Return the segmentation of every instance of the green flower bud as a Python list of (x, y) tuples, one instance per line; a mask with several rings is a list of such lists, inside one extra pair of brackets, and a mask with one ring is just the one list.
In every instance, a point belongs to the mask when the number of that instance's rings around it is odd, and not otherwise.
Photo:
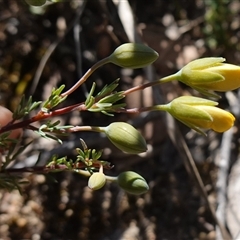
[(135, 128), (129, 124), (124, 122), (115, 122), (113, 123), (112, 123), (108, 126), (104, 128), (104, 131), (109, 140), (118, 148), (124, 152), (134, 154), (138, 154), (147, 151), (147, 147), (146, 142), (142, 135)]
[(45, 4), (46, 2), (46, 0), (25, 0), (27, 4), (28, 3), (29, 5), (36, 6), (41, 6)]
[(132, 68), (132, 69), (145, 67), (146, 66), (154, 62), (158, 57), (158, 53), (146, 45), (133, 43), (127, 43), (118, 47), (109, 57), (110, 62), (111, 62), (121, 67), (128, 68)]
[(93, 173), (90, 177), (88, 181), (88, 187), (93, 190), (97, 190), (101, 188), (105, 185), (106, 181), (106, 178), (104, 174), (99, 172), (95, 172), (97, 173)]
[(140, 175), (135, 172), (131, 171), (127, 171), (120, 174), (117, 179), (117, 182), (120, 187), (127, 192), (131, 194), (139, 195), (144, 193), (148, 191), (149, 189), (149, 187), (145, 179)]

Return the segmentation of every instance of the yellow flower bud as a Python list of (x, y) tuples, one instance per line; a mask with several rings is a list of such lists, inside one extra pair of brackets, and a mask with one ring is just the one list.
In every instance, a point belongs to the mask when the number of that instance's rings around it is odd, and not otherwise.
[(145, 179), (140, 175), (132, 171), (127, 171), (120, 174), (117, 179), (117, 182), (120, 187), (127, 192), (132, 194), (139, 195), (144, 193), (148, 191), (149, 189), (149, 187)]
[(41, 6), (45, 4), (46, 2), (46, 0), (25, 0), (27, 4), (28, 3), (29, 5), (36, 6)]
[(93, 190), (97, 190), (101, 188), (105, 185), (106, 181), (106, 178), (104, 174), (100, 172), (95, 172), (97, 173), (93, 173), (90, 177), (88, 181), (88, 187)]
[(118, 47), (109, 57), (110, 62), (111, 62), (121, 67), (128, 68), (132, 68), (132, 69), (145, 67), (146, 66), (154, 62), (158, 57), (158, 53), (146, 45), (133, 43), (127, 43)]
[(240, 67), (232, 64), (222, 63), (226, 60), (220, 57), (216, 58), (212, 57), (207, 57), (209, 58), (204, 58), (195, 60), (189, 63), (185, 66), (177, 73), (167, 77), (166, 77), (161, 80), (173, 79), (174, 77), (178, 80), (189, 86), (194, 89), (195, 89), (203, 94), (211, 96), (217, 96), (208, 91), (215, 91), (224, 92), (236, 89), (240, 87)]
[(115, 122), (113, 123), (112, 123), (108, 126), (104, 128), (104, 131), (109, 140), (118, 148), (124, 152), (134, 154), (138, 154), (147, 151), (147, 147), (146, 142), (142, 135), (135, 128), (129, 124), (124, 122)]
[(171, 115), (186, 125), (201, 133), (204, 133), (199, 129), (211, 129), (217, 132), (222, 132), (226, 131), (232, 127), (234, 123), (235, 117), (230, 113), (224, 110), (217, 107), (218, 103), (214, 101), (209, 100), (191, 96), (183, 96), (173, 100), (171, 103), (167, 104), (164, 110), (168, 111)]

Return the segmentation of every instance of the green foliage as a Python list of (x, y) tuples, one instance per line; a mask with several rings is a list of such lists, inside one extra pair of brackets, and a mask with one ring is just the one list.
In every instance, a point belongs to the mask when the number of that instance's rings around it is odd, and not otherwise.
[(1, 173), (0, 180), (0, 189), (5, 189), (9, 191), (16, 190), (18, 190), (20, 193), (21, 195), (22, 191), (22, 186), (27, 184), (30, 183), (26, 180), (23, 180), (21, 176), (17, 176)]
[(5, 132), (1, 134), (0, 135), (0, 148), (3, 149), (7, 148), (9, 145), (10, 144), (17, 144), (18, 142), (18, 140), (17, 139), (13, 139), (9, 137), (10, 133), (11, 132)]
[(13, 119), (15, 120), (20, 119), (27, 115), (32, 111), (38, 108), (42, 102), (40, 101), (36, 102), (32, 102), (32, 96), (30, 96), (28, 100), (26, 99), (25, 95), (23, 95), (17, 108), (16, 109), (13, 114)]
[(31, 141), (28, 143), (24, 145), (19, 146), (18, 148), (17, 146), (18, 142), (14, 141), (16, 142), (12, 142), (8, 151), (7, 155), (5, 156), (5, 160), (4, 160), (2, 165), (1, 168), (4, 171), (10, 163), (14, 161), (28, 146), (33, 142)]
[(209, 48), (214, 49), (215, 49), (219, 46), (228, 48), (231, 47), (232, 43), (230, 41), (230, 23), (231, 23), (233, 19), (233, 15), (228, 5), (232, 2), (229, 0), (212, 0), (210, 1), (205, 1), (207, 11), (205, 15), (205, 23), (204, 32), (206, 35), (206, 43)]
[(80, 139), (83, 149), (83, 150), (79, 148), (76, 149), (77, 153), (77, 157), (76, 162), (82, 162), (86, 170), (90, 172), (92, 174), (96, 169), (96, 165), (98, 169), (99, 166), (111, 167), (109, 162), (100, 160), (100, 159), (102, 155), (102, 150), (98, 151), (95, 149), (89, 149), (83, 139)]
[[(60, 138), (56, 136), (56, 135), (60, 136), (58, 135), (64, 136), (68, 135), (67, 134), (66, 130), (72, 127), (71, 125), (67, 126), (59, 126), (60, 122), (59, 120), (53, 122), (50, 120), (48, 120), (45, 124), (41, 125), (35, 132), (39, 134), (42, 137), (46, 139), (52, 139), (57, 141), (61, 144), (62, 142)], [(54, 133), (55, 135), (54, 135), (50, 133)]]
[(62, 92), (65, 87), (65, 85), (61, 85), (58, 89), (53, 88), (51, 94), (48, 99), (44, 102), (41, 109), (42, 111), (47, 113), (48, 112), (55, 107), (64, 101), (67, 97), (68, 96), (62, 97), (61, 94)]
[(114, 90), (118, 87), (119, 83), (119, 79), (118, 79), (108, 85), (105, 85), (101, 91), (95, 96), (97, 97), (93, 97), (93, 95), (96, 85), (94, 82), (85, 103), (87, 110), (93, 112), (101, 112), (109, 116), (113, 116), (114, 115), (110, 112), (115, 112), (120, 109), (126, 106), (126, 104), (124, 103), (116, 104), (116, 103), (125, 98), (124, 93), (123, 91), (117, 92)]

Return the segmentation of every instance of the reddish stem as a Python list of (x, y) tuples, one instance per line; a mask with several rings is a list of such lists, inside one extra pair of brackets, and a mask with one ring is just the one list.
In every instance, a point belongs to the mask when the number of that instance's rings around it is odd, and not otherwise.
[(127, 90), (123, 92), (123, 95), (127, 95), (136, 91), (144, 90), (145, 88), (157, 85), (161, 84), (160, 83), (159, 81), (154, 81), (156, 82), (150, 82), (142, 85), (136, 86)]
[(82, 111), (86, 110), (85, 105), (83, 104), (79, 104), (79, 103), (70, 106), (55, 110), (52, 111), (48, 113), (41, 111), (36, 115), (29, 119), (24, 120), (20, 122), (17, 122), (13, 124), (10, 124), (10, 123), (0, 129), (0, 134), (5, 132), (20, 128), (26, 128), (29, 124), (49, 118), (56, 116), (62, 115), (68, 113), (77, 109), (80, 111)]

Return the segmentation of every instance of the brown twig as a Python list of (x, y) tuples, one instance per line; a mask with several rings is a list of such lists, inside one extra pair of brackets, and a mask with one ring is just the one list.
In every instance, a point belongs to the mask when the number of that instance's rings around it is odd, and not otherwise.
[(201, 177), (197, 168), (195, 164), (194, 160), (190, 151), (179, 129), (176, 125), (174, 131), (169, 131), (169, 135), (172, 141), (179, 153), (181, 157), (182, 158), (186, 169), (191, 178), (195, 180), (197, 188), (198, 188), (199, 192), (204, 200), (216, 224), (219, 228), (222, 235), (222, 239), (231, 239), (231, 237), (229, 233), (225, 227), (219, 220), (217, 216), (214, 208), (210, 202)]

